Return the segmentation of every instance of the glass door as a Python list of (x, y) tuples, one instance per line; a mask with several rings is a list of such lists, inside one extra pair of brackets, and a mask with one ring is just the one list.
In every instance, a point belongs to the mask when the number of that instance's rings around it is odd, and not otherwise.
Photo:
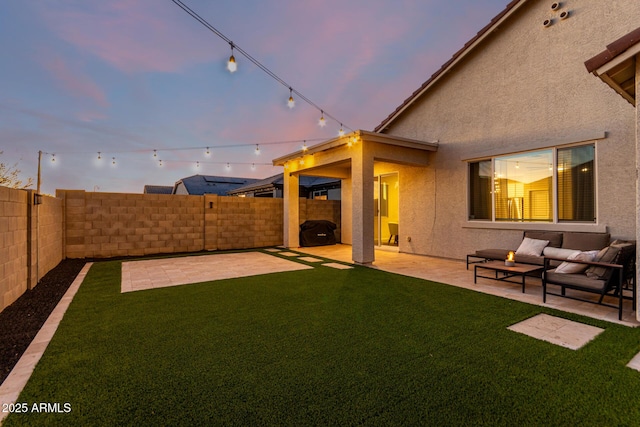
[(374, 241), (377, 246), (398, 246), (399, 198), (399, 181), (397, 173), (393, 173), (374, 177)]

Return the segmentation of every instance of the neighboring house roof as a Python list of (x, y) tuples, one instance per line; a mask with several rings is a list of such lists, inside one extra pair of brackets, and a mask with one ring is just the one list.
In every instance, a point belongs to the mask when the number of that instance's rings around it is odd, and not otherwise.
[(634, 106), (636, 97), (635, 84), (636, 62), (636, 56), (640, 54), (640, 27), (629, 33), (606, 46), (606, 49), (597, 55), (585, 61), (585, 66), (588, 72), (592, 73), (600, 78)]
[(145, 185), (144, 188), (143, 192), (146, 194), (172, 194), (173, 190), (173, 186), (148, 185)]
[(453, 55), (451, 59), (444, 64), (424, 83), (415, 91), (398, 107), (374, 129), (374, 132), (382, 132), (399, 116), (424, 93), (448, 71), (452, 68), (477, 46), (488, 35), (498, 26), (521, 6), (525, 4), (527, 0), (512, 0), (505, 8), (505, 9), (496, 16), (470, 40), (459, 50)]
[(175, 193), (177, 188), (182, 184), (186, 190), (188, 194), (193, 195), (213, 194), (222, 195), (226, 195), (229, 191), (256, 181), (258, 179), (217, 176), (201, 175), (194, 175), (180, 180), (175, 184), (173, 192)]
[[(248, 184), (230, 191), (228, 194), (231, 195), (239, 194), (271, 187), (282, 186), (284, 181), (282, 173), (260, 180)], [(339, 179), (308, 176), (299, 176), (299, 185), (302, 187), (311, 187), (325, 185), (341, 181)]]

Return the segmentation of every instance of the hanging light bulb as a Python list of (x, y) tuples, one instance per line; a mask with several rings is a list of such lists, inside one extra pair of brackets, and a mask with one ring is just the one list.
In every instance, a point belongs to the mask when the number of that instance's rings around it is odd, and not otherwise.
[(294, 108), (295, 106), (295, 101), (292, 95), (292, 89), (290, 86), (290, 96), (287, 104), (290, 109)]
[(258, 155), (260, 155), (260, 149), (258, 144), (256, 144), (255, 154)]
[(231, 56), (230, 56), (227, 64), (227, 68), (229, 72), (233, 73), (237, 71), (237, 64), (235, 58), (233, 54), (234, 44), (230, 42), (231, 52)]
[(115, 157), (112, 157), (112, 165), (116, 165), (116, 162)]
[(325, 127), (326, 125), (326, 121), (324, 117), (324, 113), (322, 109), (321, 111), (321, 116), (318, 123), (320, 127)]
[(226, 169), (229, 170), (230, 170), (231, 166), (230, 168), (230, 163), (227, 163), (226, 165)]
[(55, 162), (55, 154), (56, 153), (52, 154), (52, 158), (51, 161), (54, 162)]
[(153, 152), (153, 157), (156, 158), (157, 158), (157, 150), (154, 149)]
[(209, 156), (210, 155), (210, 151), (209, 147), (206, 147), (206, 150), (205, 155)]
[(200, 161), (196, 161), (196, 167), (199, 168), (200, 167), (199, 162)]
[(306, 144), (306, 140), (303, 141), (302, 151), (305, 152), (309, 149), (308, 148)]
[(251, 169), (254, 170), (255, 170), (255, 163), (252, 163)]
[(100, 161), (101, 157), (101, 152), (98, 152), (98, 157), (97, 157)]
[(339, 137), (343, 137), (345, 134), (342, 123), (340, 125), (340, 129), (338, 133)]
[(160, 158), (159, 162), (159, 166), (162, 167), (163, 163), (162, 165), (162, 161)]

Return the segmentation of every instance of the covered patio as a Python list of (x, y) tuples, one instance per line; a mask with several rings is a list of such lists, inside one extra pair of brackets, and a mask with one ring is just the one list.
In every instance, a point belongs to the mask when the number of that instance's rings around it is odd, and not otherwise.
[[(351, 261), (360, 264), (372, 264), (375, 259), (375, 219), (378, 207), (374, 206), (374, 176), (386, 173), (397, 173), (399, 168), (425, 169), (429, 163), (430, 153), (437, 151), (438, 142), (426, 142), (360, 130), (347, 134), (272, 160), (274, 165), (284, 167), (284, 247), (299, 248), (299, 231), (300, 217), (298, 200), (300, 176), (310, 175), (341, 179), (342, 183), (341, 224), (341, 242), (351, 245)], [(412, 210), (414, 201), (403, 199), (402, 206)], [(398, 181), (400, 188), (404, 184), (401, 175)], [(402, 219), (398, 228), (402, 234)], [(398, 216), (402, 217), (402, 207)]]

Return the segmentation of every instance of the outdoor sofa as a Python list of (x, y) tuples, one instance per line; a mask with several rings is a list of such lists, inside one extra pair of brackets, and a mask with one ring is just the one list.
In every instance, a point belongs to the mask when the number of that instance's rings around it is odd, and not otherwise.
[[(618, 318), (622, 321), (622, 313), (623, 299), (631, 299), (635, 311), (635, 267), (636, 245), (635, 241), (625, 241), (617, 240), (598, 252), (592, 259), (588, 252), (581, 252), (570, 259), (545, 256), (542, 276), (543, 296), (543, 302), (546, 302), (547, 295), (554, 295), (613, 307), (618, 309)], [(612, 295), (617, 298), (617, 304), (610, 304), (603, 301), (606, 294)], [(599, 295), (599, 300), (588, 299), (581, 296), (582, 291)], [(554, 285), (560, 288), (560, 293), (549, 291), (549, 285)], [(581, 292), (567, 294), (567, 289)], [(631, 296), (625, 296), (624, 291), (631, 291)]]
[[(568, 252), (555, 249), (564, 249), (584, 251), (599, 250), (608, 246), (610, 242), (610, 233), (604, 233), (578, 232), (556, 231), (546, 231), (528, 230), (523, 232), (523, 242), (527, 239), (539, 241), (549, 241), (541, 249), (540, 254), (536, 251), (519, 251), (523, 246), (522, 242), (519, 248), (501, 249), (484, 249), (478, 250), (473, 254), (467, 256), (467, 270), (469, 264), (491, 260), (505, 260), (510, 250), (515, 252), (515, 263), (522, 263), (544, 266), (544, 255), (565, 258)], [(482, 261), (471, 261), (472, 258), (480, 259)]]

